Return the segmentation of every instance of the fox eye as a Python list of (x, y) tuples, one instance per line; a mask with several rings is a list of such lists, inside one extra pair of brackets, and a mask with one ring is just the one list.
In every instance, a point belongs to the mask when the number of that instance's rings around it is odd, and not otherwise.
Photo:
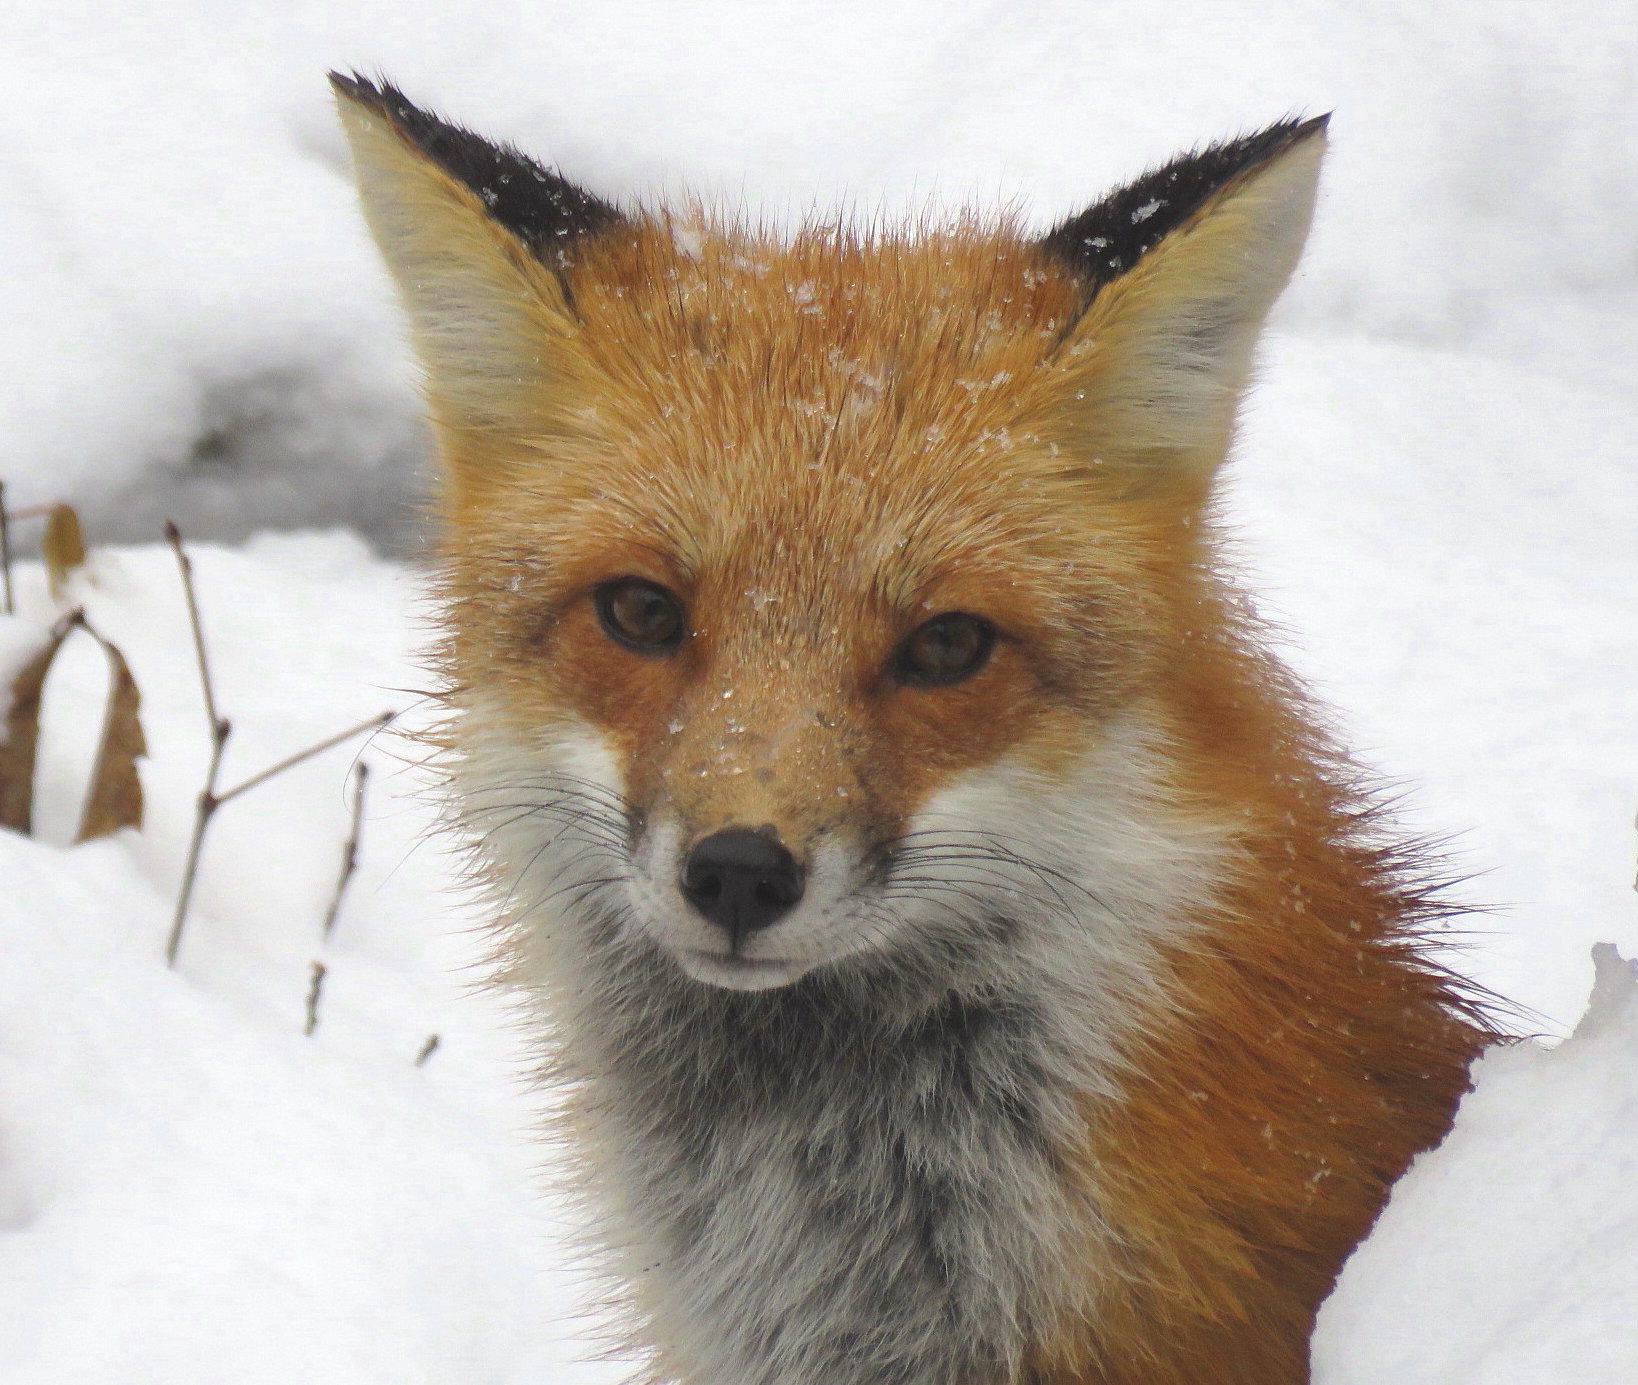
[(899, 682), (915, 686), (939, 686), (960, 682), (978, 672), (986, 663), (993, 647), (996, 634), (994, 626), (984, 618), (961, 612), (949, 612), (924, 622), (905, 638), (894, 655), (892, 667)]
[(596, 610), (603, 629), (614, 641), (631, 650), (647, 654), (670, 653), (681, 644), (686, 625), (683, 607), (676, 595), (659, 585), (640, 578), (626, 577), (602, 583), (593, 593)]

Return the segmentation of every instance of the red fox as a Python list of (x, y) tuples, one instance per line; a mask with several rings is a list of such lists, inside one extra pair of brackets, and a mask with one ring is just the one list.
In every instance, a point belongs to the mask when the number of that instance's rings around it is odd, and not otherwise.
[(574, 1164), (649, 1379), (697, 1385), (1288, 1385), (1308, 1379), (1307, 1339), (1318, 1304), (1411, 1157), (1443, 1137), (1474, 1057), (1497, 1034), (1481, 997), (1429, 959), (1426, 936), (1444, 912), (1415, 846), (1397, 839), (1225, 571), (1213, 494), (1262, 322), (1297, 260), (1311, 214), (1327, 122), (1295, 119), (1176, 159), (1039, 237), (995, 217), (897, 231), (818, 224), (776, 235), (701, 210), (623, 211), (526, 158), (413, 106), (389, 84), (335, 77), (368, 219), (407, 307), (441, 459), (442, 570), (457, 793), (496, 906), (505, 974), (536, 996)]

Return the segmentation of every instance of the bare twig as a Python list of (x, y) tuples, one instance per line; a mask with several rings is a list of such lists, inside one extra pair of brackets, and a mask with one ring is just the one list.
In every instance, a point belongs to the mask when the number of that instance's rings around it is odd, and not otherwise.
[(210, 820), (219, 805), (212, 786), (219, 770), (224, 744), (232, 726), (225, 720), (219, 723), (221, 734), (214, 738), (206, 786), (198, 796), (194, 827), (183, 872), (179, 895), (166, 948), (167, 966), (175, 966), (193, 890), (204, 836)]
[[(217, 785), (225, 747), (232, 730), (231, 722), (218, 712), (191, 565), (175, 523), (167, 521), (164, 534), (176, 554), (185, 592), (196, 659), (212, 740), (212, 750), (204, 787), (199, 795), (195, 820), (166, 952), (168, 966), (175, 966), (195, 884), (204, 837), (214, 813), (226, 803), (312, 757), (362, 733), (384, 728), (398, 713), (387, 711), (289, 756), (227, 790), (218, 793)], [(339, 894), (331, 914), (339, 907)], [(354, 813), (361, 811), (361, 801)]]
[(184, 548), (181, 534), (175, 522), (167, 520), (164, 529), (165, 538), (175, 553), (182, 579), (205, 706), (212, 735), (217, 736), (222, 720), (218, 714), (208, 657), (206, 651), (191, 562)]
[(223, 804), (310, 758), (363, 733), (384, 728), (398, 715), (396, 711), (388, 711), (366, 720), (292, 755), (261, 771), (218, 796), (218, 804)]
[(435, 1033), (430, 1035), (420, 1050), (415, 1060), (415, 1066), (419, 1068), (424, 1066), (440, 1045), (440, 1036)]
[(14, 595), (12, 581), (9, 526), (10, 520), (5, 503), (5, 491), (4, 482), (0, 482), (0, 587), (3, 587), (4, 614), (14, 614)]
[(323, 936), (327, 939), (331, 936), (340, 910), (345, 891), (357, 867), (365, 794), (368, 776), (368, 764), (359, 759), (354, 772), (354, 790), (350, 833), (344, 848), (342, 865), (331, 902), (323, 924)]
[(324, 981), (328, 971), (322, 962), (316, 960), (311, 963), (312, 976), (306, 1000), (306, 1016), (303, 1033), (309, 1037), (315, 1032), (318, 1022), (318, 1014)]
[[(200, 793), (194, 831), (184, 871), (182, 885), (167, 951), (167, 962), (174, 967), (194, 884), (205, 831), (216, 811), (230, 801), (314, 756), (365, 732), (383, 728), (395, 718), (396, 712), (385, 712), (283, 759), (228, 790), (218, 793), (215, 787), (222, 751), (232, 724), (225, 718), (217, 722), (222, 732), (214, 745), (205, 789)], [(327, 927), (333, 924), (334, 911), (339, 909), (339, 887)]]
[(206, 829), (221, 801), (215, 791), (226, 743), (231, 733), (231, 723), (218, 714), (193, 578), (191, 561), (184, 550), (180, 533), (175, 523), (167, 520), (164, 533), (176, 556), (184, 588), (201, 687), (208, 719), (212, 745), (205, 785), (198, 798), (194, 825), (166, 951), (167, 966), (175, 967), (197, 874), (198, 864)]

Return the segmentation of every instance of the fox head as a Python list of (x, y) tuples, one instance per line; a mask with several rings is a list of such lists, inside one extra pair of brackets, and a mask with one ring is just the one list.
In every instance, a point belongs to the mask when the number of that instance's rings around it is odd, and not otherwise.
[(1325, 121), (1285, 122), (1154, 171), (1039, 239), (979, 218), (905, 233), (817, 225), (775, 236), (700, 211), (621, 211), (528, 160), (412, 106), (392, 86), (335, 78), (368, 218), (407, 307), (441, 459), (451, 675), (466, 718), (458, 737), (474, 828), (491, 842), (521, 926), (549, 930), (562, 918), (595, 920), (603, 947), (646, 950), (700, 984), (746, 991), (786, 987), (811, 974), (983, 970), (1018, 946), (1032, 912), (1105, 913), (1112, 956), (1133, 912), (1163, 913), (1202, 884), (1229, 825), (1177, 762), (1193, 693), (1227, 634), (1207, 536), (1210, 479), (1226, 452), (1260, 324), (1299, 256), (1313, 201)]

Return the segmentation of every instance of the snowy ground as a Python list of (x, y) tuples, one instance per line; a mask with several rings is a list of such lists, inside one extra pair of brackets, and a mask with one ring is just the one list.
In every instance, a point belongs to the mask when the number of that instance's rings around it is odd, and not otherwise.
[[(145, 699), (144, 832), (69, 849), (101, 656), (72, 645), (49, 689), (40, 842), (0, 834), (0, 1379), (21, 1385), (319, 1381), (347, 1385), (615, 1381), (619, 1368), (589, 1363), (562, 1223), (537, 1197), (522, 1049), (501, 1000), (468, 987), (475, 946), (408, 747), (377, 737), (362, 866), (332, 940), (319, 933), (346, 831), (347, 746), (224, 808), (213, 829), (179, 969), (160, 956), (208, 744), (171, 557), (152, 541), (168, 513), (200, 540), (199, 570), (223, 710), (235, 720), (226, 783), (376, 711), (415, 703), (418, 579), (348, 533), (257, 533), (341, 523), (406, 553), (423, 443), (384, 281), (358, 223), (321, 75), (326, 66), (381, 67), (415, 95), (544, 154), (606, 196), (653, 196), (686, 184), (784, 217), (843, 201), (868, 210), (1016, 199), (1042, 224), (1173, 149), (1296, 109), (1335, 109), (1335, 151), (1311, 257), (1281, 315), (1235, 471), (1246, 564), (1292, 632), (1292, 656), (1334, 702), (1371, 763), (1414, 787), (1412, 822), (1448, 834), (1470, 898), (1493, 904), (1463, 965), (1565, 1034), (1583, 1010), (1599, 940), (1638, 954), (1632, 819), (1638, 800), (1638, 465), (1638, 186), (1630, 176), (1638, 31), (1630, 1), (1574, 5), (1284, 3), (1151, 9), (1071, 3), (575, 5), (257, 5), (185, 0), (163, 7), (16, 0), (0, 19), (1, 474), (13, 506), (72, 498), (104, 549), (73, 596), (128, 651)], [(1606, 962), (1596, 1016), (1553, 1052), (1527, 1046), (1486, 1059), (1452, 1139), (1415, 1168), (1324, 1314), (1315, 1350), (1319, 1385), (1614, 1385), (1638, 1379), (1638, 1000), (1620, 963)], [(53, 609), (30, 567), (19, 619), (0, 623), (0, 669)], [(316, 1034), (301, 1035), (312, 961), (328, 967)]]
[[(147, 818), (143, 831), (71, 848), (74, 789), (99, 723), (85, 710), (105, 677), (96, 647), (70, 650), (48, 684), (38, 843), (0, 834), (0, 1380), (110, 1385), (203, 1381), (286, 1382), (537, 1382), (604, 1378), (561, 1369), (581, 1348), (559, 1319), (570, 1306), (558, 1229), (533, 1193), (536, 1156), (521, 1137), (531, 1109), (519, 1079), (526, 1056), (499, 998), (473, 990), (471, 924), (448, 889), (449, 862), (423, 837), (433, 817), (415, 748), (386, 734), (361, 750), (373, 770), (360, 864), (329, 942), (320, 936), (349, 824), (343, 788), (362, 741), (335, 750), (223, 807), (212, 827), (177, 971), (161, 956), (209, 743), (179, 581), (169, 549), (150, 547), (97, 552), (87, 577), (66, 595), (122, 645), (145, 697)], [(193, 553), (221, 711), (234, 721), (224, 786), (385, 708), (415, 709), (416, 580), (370, 556), (356, 536), (334, 533), (259, 537), (237, 551), (203, 547)], [(20, 625), (50, 619), (41, 572), (22, 569)], [(313, 960), (327, 966), (314, 1035), (302, 1036)], [(440, 1044), (420, 1068), (414, 1062), (433, 1033)]]

